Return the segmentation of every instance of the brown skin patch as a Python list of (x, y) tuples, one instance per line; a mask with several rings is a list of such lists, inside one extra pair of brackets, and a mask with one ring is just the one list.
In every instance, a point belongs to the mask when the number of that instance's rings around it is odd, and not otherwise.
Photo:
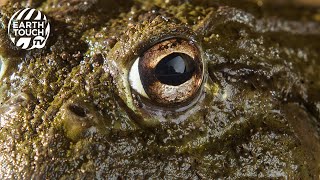
[(8, 1), (9, 0), (0, 0), (0, 6), (5, 5)]

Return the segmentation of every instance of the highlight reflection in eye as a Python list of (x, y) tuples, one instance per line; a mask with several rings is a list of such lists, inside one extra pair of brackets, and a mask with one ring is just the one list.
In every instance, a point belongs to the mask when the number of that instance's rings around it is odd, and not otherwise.
[(177, 86), (191, 79), (195, 69), (195, 65), (191, 57), (185, 54), (179, 53), (172, 53), (160, 61), (155, 68), (155, 74), (157, 78), (161, 83), (169, 85)]
[(199, 90), (203, 80), (203, 62), (199, 50), (193, 42), (176, 38), (166, 40), (155, 45), (146, 51), (138, 58), (134, 62), (130, 70), (129, 77), (130, 84), (132, 89), (142, 96), (150, 100), (154, 103), (162, 105), (173, 105), (187, 102), (193, 99)]

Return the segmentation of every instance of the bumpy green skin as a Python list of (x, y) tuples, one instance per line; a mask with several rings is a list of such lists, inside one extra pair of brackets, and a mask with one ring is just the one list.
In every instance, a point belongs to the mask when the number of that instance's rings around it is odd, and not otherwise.
[[(288, 5), (276, 7), (269, 3), (259, 6), (252, 1), (228, 1), (224, 2), (199, 0), (186, 2), (182, 0), (154, 1), (133, 0), (129, 1), (75, 0), (69, 1), (32, 1), (31, 5), (46, 13), (52, 25), (52, 32), (45, 50), (20, 51), (10, 43), (6, 33), (6, 26), (12, 14), (27, 3), (12, 3), (0, 8), (0, 55), (3, 71), (0, 84), (0, 178), (28, 179), (33, 178), (61, 179), (122, 178), (190, 178), (194, 179), (227, 178), (263, 178), (316, 179), (320, 177), (320, 46), (320, 33), (319, 10), (310, 8), (298, 8)], [(202, 50), (203, 59), (207, 62), (207, 79), (197, 102), (183, 111), (164, 111), (159, 107), (147, 106), (138, 100), (129, 87), (127, 74), (130, 67), (139, 54), (158, 41), (174, 36), (194, 40)]]

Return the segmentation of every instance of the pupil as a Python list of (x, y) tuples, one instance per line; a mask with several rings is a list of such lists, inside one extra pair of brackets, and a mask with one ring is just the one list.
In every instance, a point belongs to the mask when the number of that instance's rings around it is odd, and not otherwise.
[(180, 85), (189, 80), (192, 76), (195, 70), (195, 65), (193, 59), (189, 56), (185, 54), (181, 53), (172, 53), (164, 58), (159, 62), (155, 68), (155, 74), (157, 78), (160, 82), (164, 84), (176, 86)]

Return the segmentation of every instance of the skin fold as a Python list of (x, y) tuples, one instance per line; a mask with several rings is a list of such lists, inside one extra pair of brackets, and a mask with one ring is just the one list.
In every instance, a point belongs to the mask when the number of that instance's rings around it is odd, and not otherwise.
[[(94, 179), (115, 179), (180, 178), (184, 179), (243, 178), (320, 179), (320, 13), (319, 8), (294, 4), (250, 1), (172, 0), (130, 0), (126, 1), (100, 0), (85, 1), (81, 0), (62, 1), (50, 0), (32, 0), (34, 1), (10, 2), (0, 8), (0, 59), (1, 63), (0, 86), (0, 179)], [(195, 99), (181, 106), (166, 108), (144, 101), (131, 89), (128, 79), (129, 71), (134, 61), (144, 52), (156, 44), (168, 38), (182, 38), (194, 42), (199, 48), (205, 67), (204, 81)], [(7, 35), (7, 25), (13, 13), (26, 6), (33, 7), (45, 13), (51, 24), (51, 33), (45, 48), (28, 51), (20, 50), (11, 43)]]

